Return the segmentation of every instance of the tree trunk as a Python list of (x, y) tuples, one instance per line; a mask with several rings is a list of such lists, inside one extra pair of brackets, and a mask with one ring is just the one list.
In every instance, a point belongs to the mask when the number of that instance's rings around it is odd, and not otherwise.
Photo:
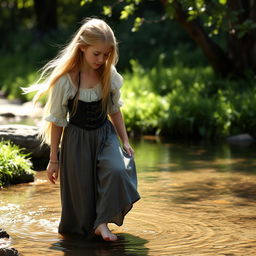
[(48, 32), (57, 28), (57, 0), (34, 0), (35, 16), (36, 14), (37, 28), (38, 30), (43, 33)]
[(225, 52), (212, 40), (209, 37), (197, 19), (188, 22), (188, 15), (182, 8), (181, 4), (174, 0), (172, 4), (175, 10), (174, 15), (175, 20), (185, 29), (190, 36), (197, 44), (202, 50), (204, 54), (215, 71), (216, 72), (224, 76), (228, 74), (231, 70), (232, 66)]
[[(243, 76), (246, 70), (250, 68), (251, 69), (256, 70), (256, 40), (255, 31), (247, 33), (245, 36), (239, 39), (238, 34), (235, 28), (237, 24), (240, 24), (247, 19), (249, 19), (256, 22), (256, 0), (228, 0), (228, 7), (230, 11), (240, 11), (239, 19), (234, 23), (230, 17), (229, 24), (230, 27), (227, 40), (227, 44), (228, 48), (227, 53), (208, 36), (198, 19), (188, 21), (188, 16), (187, 12), (183, 10), (182, 5), (176, 0), (175, 0), (170, 3), (174, 11), (173, 15), (175, 20), (182, 26), (202, 50), (208, 61), (215, 71), (217, 73), (223, 76), (226, 76), (230, 74), (234, 75)], [(160, 0), (166, 9), (169, 5), (168, 0)]]

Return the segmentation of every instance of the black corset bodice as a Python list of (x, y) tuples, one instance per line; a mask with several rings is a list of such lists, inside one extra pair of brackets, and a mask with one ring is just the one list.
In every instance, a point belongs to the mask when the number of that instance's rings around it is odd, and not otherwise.
[(86, 102), (79, 100), (78, 101), (76, 112), (72, 115), (71, 114), (73, 108), (74, 100), (75, 99), (72, 99), (68, 101), (68, 108), (70, 116), (69, 121), (70, 124), (77, 126), (83, 129), (89, 130), (96, 129), (102, 126), (107, 120), (107, 114), (102, 111), (102, 100), (91, 102)]

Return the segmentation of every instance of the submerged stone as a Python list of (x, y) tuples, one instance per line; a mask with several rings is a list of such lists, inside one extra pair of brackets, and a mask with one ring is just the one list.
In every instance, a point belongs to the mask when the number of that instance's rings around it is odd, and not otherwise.
[(18, 251), (14, 248), (0, 248), (0, 256), (18, 256), (20, 255)]
[(1, 229), (0, 230), (0, 238), (9, 238), (10, 236), (9, 235), (5, 230)]
[(5, 230), (1, 229), (0, 230), (0, 246), (2, 245), (2, 247), (6, 247), (7, 248), (2, 248), (0, 247), (0, 256), (16, 256), (20, 255), (18, 251), (14, 248), (8, 248), (8, 244), (9, 246), (11, 243), (10, 239), (11, 239), (9, 235)]

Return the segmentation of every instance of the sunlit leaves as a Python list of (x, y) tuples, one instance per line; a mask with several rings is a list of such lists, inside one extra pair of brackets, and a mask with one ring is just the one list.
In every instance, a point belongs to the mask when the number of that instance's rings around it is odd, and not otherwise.
[(80, 6), (84, 6), (85, 4), (93, 2), (93, 0), (81, 0), (80, 2)]
[(131, 60), (131, 62), (133, 73), (126, 73), (125, 80), (129, 86), (124, 86), (124, 90), (122, 91), (124, 99), (130, 99), (126, 101), (124, 106), (122, 110), (125, 117), (126, 122), (128, 131), (134, 131), (151, 132), (149, 131), (160, 129), (162, 121), (167, 119), (169, 105), (167, 99), (153, 92), (150, 87), (150, 76), (146, 75), (147, 74), (146, 70), (138, 64), (135, 60)]
[[(199, 18), (204, 25), (209, 36), (218, 35), (223, 28), (227, 30), (226, 23), (223, 27), (223, 24), (227, 22), (226, 16), (227, 18), (227, 13), (226, 0), (209, 1), (203, 0), (166, 0), (165, 3), (165, 13), (166, 17), (173, 19), (177, 10), (177, 6), (180, 6), (188, 16), (187, 19), (189, 21)], [(121, 3), (122, 9), (120, 13), (120, 20), (126, 20), (131, 17), (134, 21), (134, 25), (131, 31), (138, 31), (144, 22), (151, 22), (143, 18), (145, 17), (139, 17), (136, 12), (139, 7), (141, 3), (145, 2), (145, 0), (123, 0), (119, 1), (117, 0), (112, 2), (112, 5), (103, 5), (102, 13), (106, 16), (111, 17), (114, 7)], [(84, 0), (80, 2), (91, 2), (94, 0)]]
[(126, 0), (127, 3), (133, 3), (137, 5), (139, 4), (144, 0)]
[(131, 15), (134, 13), (135, 9), (135, 5), (133, 4), (128, 4), (130, 5), (126, 5), (121, 12), (120, 19), (126, 19)]
[(32, 167), (32, 163), (27, 159), (28, 154), (24, 154), (20, 148), (9, 141), (0, 141), (0, 188), (3, 186), (11, 183), (13, 179), (25, 174), (34, 174), (34, 170), (33, 172), (31, 168)]
[(205, 6), (204, 2), (206, 1), (202, 0), (198, 0), (195, 2), (197, 9), (201, 10), (199, 9), (204, 9), (204, 4)]
[(34, 4), (33, 0), (18, 0), (17, 3), (18, 10), (19, 9), (28, 8), (33, 6)]
[(102, 11), (105, 16), (111, 17), (112, 15), (112, 7), (110, 6), (103, 6), (103, 11)]
[[(227, 32), (229, 28), (230, 24), (237, 24), (237, 17), (240, 12), (234, 11), (228, 11), (227, 0), (208, 1), (206, 0), (167, 0), (165, 6), (165, 15), (171, 19), (175, 17), (176, 7), (177, 9), (177, 4), (188, 14), (187, 20), (190, 21), (199, 18), (206, 30), (209, 36), (217, 35), (223, 31)], [(120, 20), (126, 20), (133, 15), (134, 23), (132, 30), (133, 32), (138, 31), (142, 25), (144, 21), (149, 22), (142, 17), (138, 17), (136, 14), (136, 10), (143, 1), (143, 0), (117, 0), (112, 2), (112, 5), (108, 5), (103, 3), (102, 12), (105, 16), (111, 17), (114, 6), (121, 4), (123, 5), (120, 15)], [(256, 24), (251, 20), (247, 20), (241, 24), (237, 25), (232, 28), (232, 31), (236, 31), (239, 38), (243, 37), (250, 31), (256, 28)], [(96, 0), (80, 0), (80, 5), (85, 5), (86, 3), (90, 3)], [(33, 2), (33, 0), (18, 0), (18, 3), (24, 4)]]
[(189, 18), (188, 16), (188, 21), (191, 21), (196, 18), (199, 13), (196, 9), (194, 9), (191, 7), (190, 6), (188, 10)]
[[(168, 134), (175, 134), (181, 131), (183, 137), (188, 136), (200, 135), (205, 138), (215, 138), (227, 136), (235, 132), (241, 131), (250, 126), (250, 130), (255, 134), (256, 112), (252, 110), (256, 108), (256, 89), (244, 90), (238, 89), (243, 87), (241, 81), (227, 80), (220, 80), (214, 77), (212, 71), (209, 67), (201, 68), (172, 67), (166, 68), (163, 66), (155, 66), (151, 69), (145, 69), (135, 61), (131, 61), (132, 68), (132, 72), (125, 74), (125, 82), (128, 86), (124, 86), (122, 93), (126, 100), (123, 109), (128, 130), (133, 131), (146, 132), (158, 129)], [(167, 87), (164, 94), (160, 93), (162, 86)], [(212, 90), (218, 86), (219, 88), (213, 95)]]
[(227, 0), (219, 0), (219, 3), (223, 5), (225, 5), (227, 2)]
[(137, 32), (142, 24), (143, 23), (143, 19), (139, 17), (136, 17), (134, 23), (134, 25), (132, 29), (132, 32)]

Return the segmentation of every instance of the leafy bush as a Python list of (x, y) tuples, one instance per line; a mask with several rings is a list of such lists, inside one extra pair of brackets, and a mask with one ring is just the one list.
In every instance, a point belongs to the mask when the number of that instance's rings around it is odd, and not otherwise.
[(0, 187), (5, 186), (12, 184), (16, 184), (27, 181), (27, 182), (32, 181), (34, 180), (34, 176), (33, 176), (35, 172), (31, 169), (32, 165), (32, 164), (28, 158), (27, 159), (28, 154), (26, 154), (22, 153), (21, 149), (16, 145), (15, 145), (9, 141), (0, 141)]
[(123, 88), (123, 96), (125, 103), (123, 110), (127, 126), (129, 131), (144, 133), (159, 133), (174, 137), (185, 138), (191, 137), (214, 138), (219, 138), (228, 136), (234, 134), (247, 132), (255, 136), (256, 118), (256, 89), (252, 86), (255, 82), (255, 77), (244, 81), (217, 78), (209, 67), (203, 67), (191, 68), (178, 66), (167, 68), (163, 66), (160, 59), (159, 63), (153, 69), (145, 69), (138, 64), (135, 60), (131, 61), (132, 71), (125, 74), (125, 84)]
[[(217, 77), (209, 66), (201, 67), (190, 67), (182, 65), (181, 62), (169, 67), (165, 66), (165, 56), (161, 55), (153, 68), (144, 68), (135, 60), (130, 61), (131, 70), (121, 72), (124, 77), (125, 84), (122, 89), (122, 97), (125, 102), (124, 107), (122, 108), (125, 118), (127, 129), (130, 133), (139, 134), (161, 134), (169, 136), (183, 138), (198, 137), (211, 139), (224, 137), (239, 133), (249, 133), (253, 136), (256, 136), (256, 90), (254, 87), (256, 77), (252, 74), (248, 74), (248, 78), (242, 81)], [(3, 89), (10, 92), (11, 97), (27, 100), (31, 100), (32, 94), (26, 95), (21, 95), (20, 86), (25, 86), (36, 80), (36, 74), (29, 66), (21, 65), (22, 69), (13, 71), (13, 77), (6, 77), (3, 83)], [(8, 63), (8, 59), (3, 58), (3, 63)], [(5, 68), (12, 65), (9, 63)]]

